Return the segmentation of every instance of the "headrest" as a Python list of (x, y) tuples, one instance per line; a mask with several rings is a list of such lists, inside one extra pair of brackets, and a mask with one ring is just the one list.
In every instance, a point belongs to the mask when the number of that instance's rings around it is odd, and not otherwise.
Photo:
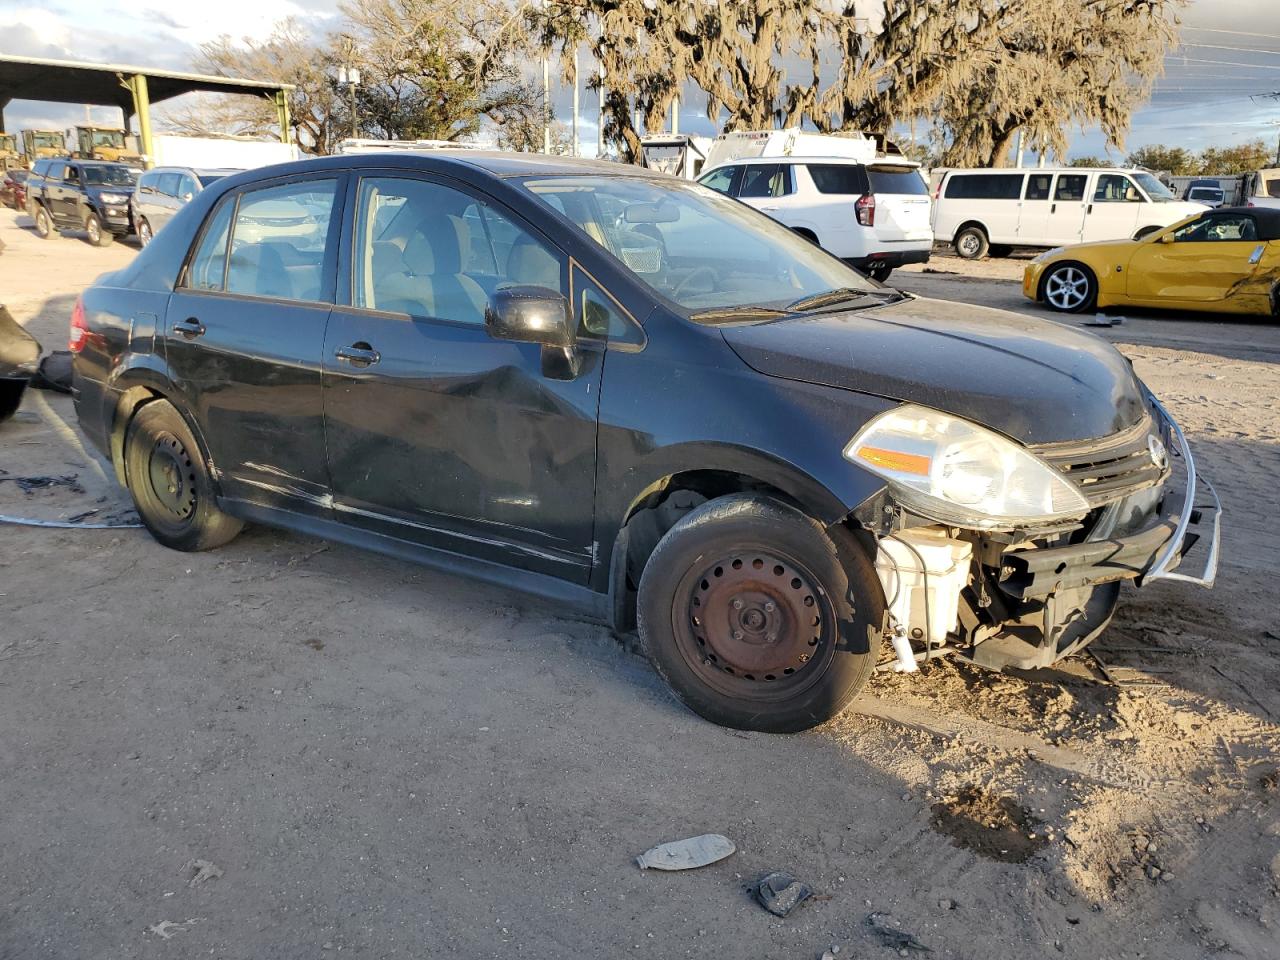
[(540, 244), (526, 236), (522, 236), (512, 245), (507, 264), (507, 278), (516, 284), (542, 286), (554, 290), (560, 290), (560, 266), (558, 261)]
[(462, 272), (463, 253), (469, 243), (469, 230), (460, 218), (450, 215), (427, 218), (423, 220), (405, 245), (403, 258), (411, 273), (416, 275), (435, 274), (457, 274)]

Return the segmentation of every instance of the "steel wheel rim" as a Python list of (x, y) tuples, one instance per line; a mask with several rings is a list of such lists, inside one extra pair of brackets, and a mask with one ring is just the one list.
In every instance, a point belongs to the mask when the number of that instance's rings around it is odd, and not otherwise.
[(1089, 281), (1087, 275), (1080, 269), (1070, 266), (1057, 269), (1047, 277), (1045, 288), (1045, 297), (1052, 305), (1065, 310), (1075, 309), (1083, 304), (1087, 299), (1089, 290)]
[(737, 550), (704, 567), (691, 569), (682, 579), (673, 599), (673, 625), (676, 642), (682, 657), (700, 681), (720, 693), (737, 698), (769, 702), (791, 698), (820, 680), (834, 655), (836, 616), (830, 600), (815, 576), (800, 563), (773, 550)]
[(163, 519), (171, 523), (182, 524), (190, 520), (195, 512), (198, 504), (195, 469), (190, 456), (182, 442), (171, 433), (162, 433), (155, 441), (148, 456), (147, 467), (147, 482), (154, 502), (165, 515)]
[(960, 238), (959, 244), (959, 248), (962, 253), (971, 257), (976, 255), (980, 247), (979, 239), (974, 234), (966, 234)]

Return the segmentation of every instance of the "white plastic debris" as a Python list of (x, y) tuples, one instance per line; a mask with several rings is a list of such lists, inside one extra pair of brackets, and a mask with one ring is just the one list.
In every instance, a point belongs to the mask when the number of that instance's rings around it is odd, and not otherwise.
[(664, 843), (649, 850), (636, 858), (637, 865), (642, 869), (649, 868), (668, 871), (675, 871), (699, 868), (726, 858), (735, 852), (736, 848), (733, 842), (723, 835), (707, 834), (690, 838)]

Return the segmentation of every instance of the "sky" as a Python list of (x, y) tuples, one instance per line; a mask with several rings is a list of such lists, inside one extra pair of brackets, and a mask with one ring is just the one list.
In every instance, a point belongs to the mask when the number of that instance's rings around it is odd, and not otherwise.
[[(1280, 20), (1275, 13), (1280, 0), (1192, 0), (1183, 14), (1182, 46), (1169, 56), (1150, 103), (1136, 114), (1125, 146), (1130, 150), (1151, 143), (1166, 143), (1198, 150), (1208, 146), (1225, 146), (1260, 138), (1271, 144), (1280, 139), (1280, 99), (1251, 98), (1280, 91)], [(154, 0), (0, 0), (0, 53), (132, 64), (180, 70), (190, 69), (199, 44), (222, 35), (264, 38), (279, 20), (295, 15), (320, 34), (338, 25), (337, 0), (208, 0), (175, 4)], [(15, 100), (4, 111), (6, 129), (14, 131), (29, 127), (64, 128), (86, 120), (84, 107)], [(691, 88), (681, 104), (680, 132), (713, 135), (717, 130), (704, 114), (700, 96)], [(1068, 156), (1107, 156), (1104, 138), (1097, 129), (1073, 130)], [(594, 153), (597, 125), (595, 97), (582, 90), (580, 132), (584, 153)], [(557, 84), (552, 96), (558, 120), (569, 126), (571, 91)], [(119, 124), (119, 110), (99, 107), (93, 111), (95, 122)], [(1124, 154), (1113, 149), (1109, 157), (1118, 161)]]

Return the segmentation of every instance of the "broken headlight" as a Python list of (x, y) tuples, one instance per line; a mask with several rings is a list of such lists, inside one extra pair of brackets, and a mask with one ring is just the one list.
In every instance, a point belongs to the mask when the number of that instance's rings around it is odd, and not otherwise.
[(1084, 497), (1071, 482), (1019, 444), (970, 421), (922, 406), (906, 404), (873, 418), (849, 443), (843, 452), (846, 459), (883, 477), (902, 504), (924, 517), (959, 527), (982, 529), (1017, 527), (1083, 517), (1090, 509)]

